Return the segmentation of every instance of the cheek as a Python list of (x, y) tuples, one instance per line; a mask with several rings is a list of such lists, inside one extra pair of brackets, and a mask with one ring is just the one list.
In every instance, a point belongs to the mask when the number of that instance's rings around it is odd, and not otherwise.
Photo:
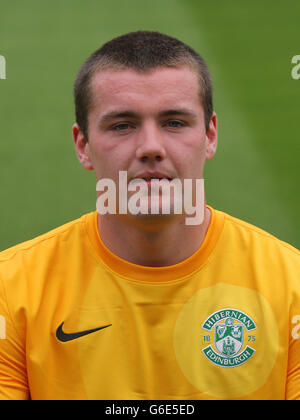
[(173, 158), (173, 162), (177, 168), (179, 173), (186, 178), (201, 178), (205, 161), (206, 155), (206, 148), (205, 135), (201, 136), (194, 136), (186, 137), (178, 146), (176, 150), (170, 151), (170, 154)]
[(133, 148), (129, 149), (129, 145), (121, 142), (112, 144), (112, 143), (101, 141), (96, 143), (97, 146), (92, 147), (90, 155), (93, 166), (94, 167), (97, 179), (103, 178), (118, 179), (119, 171), (124, 171), (128, 170), (131, 161), (133, 156), (135, 156), (135, 149)]

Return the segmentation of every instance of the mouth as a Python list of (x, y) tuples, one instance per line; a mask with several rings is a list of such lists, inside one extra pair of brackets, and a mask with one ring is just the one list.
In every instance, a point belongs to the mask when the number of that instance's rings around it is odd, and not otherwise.
[(152, 181), (152, 180), (159, 181), (163, 180), (172, 181), (170, 180), (174, 179), (166, 174), (158, 172), (152, 172), (148, 171), (150, 172), (145, 172), (138, 175), (134, 178), (133, 179), (133, 180), (142, 179), (146, 181), (148, 183)]
[(145, 178), (140, 178), (148, 182), (154, 180), (166, 180), (171, 181), (172, 179), (173, 178), (161, 177), (143, 177)]
[(144, 177), (142, 178), (134, 178), (131, 182), (138, 184), (142, 182), (143, 181), (145, 181), (149, 189), (152, 185), (160, 185), (168, 183), (172, 181), (172, 178), (162, 177)]

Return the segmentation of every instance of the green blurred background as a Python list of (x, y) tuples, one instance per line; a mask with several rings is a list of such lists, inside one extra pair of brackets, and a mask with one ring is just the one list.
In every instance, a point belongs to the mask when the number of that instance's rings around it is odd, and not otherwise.
[(292, 57), (300, 53), (300, 0), (256, 0), (249, 2), (238, 0), (96, 0), (9, 1), (0, 0), (0, 55), (5, 56), (7, 64), (7, 80), (0, 80), (0, 250), (24, 241), (96, 209), (95, 176), (81, 168), (75, 155), (71, 129), (74, 122), (74, 111), (72, 91), (74, 79), (81, 64), (95, 50), (111, 38), (134, 30), (157, 30), (179, 38), (197, 50), (207, 61), (215, 86), (215, 107), (219, 120), (219, 146), (215, 158), (207, 163), (205, 174), (206, 196), (210, 205), (256, 225), (299, 248), (299, 146), (300, 80), (291, 79)]

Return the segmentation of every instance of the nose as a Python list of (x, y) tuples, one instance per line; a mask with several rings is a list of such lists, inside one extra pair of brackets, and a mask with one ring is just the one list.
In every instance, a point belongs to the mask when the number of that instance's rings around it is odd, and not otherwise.
[(145, 124), (141, 129), (139, 133), (138, 142), (136, 152), (136, 157), (143, 162), (150, 161), (160, 161), (164, 159), (166, 155), (166, 153), (163, 141), (162, 135), (158, 127), (153, 124)]

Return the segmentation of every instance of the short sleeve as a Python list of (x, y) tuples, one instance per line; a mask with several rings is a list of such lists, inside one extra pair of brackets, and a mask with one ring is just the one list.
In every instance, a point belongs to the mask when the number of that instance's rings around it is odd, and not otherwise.
[(287, 377), (286, 400), (300, 400), (300, 309), (299, 314), (293, 315), (291, 321), (291, 339), (290, 343), (289, 352), (288, 373)]
[(27, 378), (25, 345), (19, 336), (12, 319), (8, 305), (4, 285), (0, 276), (0, 400), (29, 400), (29, 390)]

